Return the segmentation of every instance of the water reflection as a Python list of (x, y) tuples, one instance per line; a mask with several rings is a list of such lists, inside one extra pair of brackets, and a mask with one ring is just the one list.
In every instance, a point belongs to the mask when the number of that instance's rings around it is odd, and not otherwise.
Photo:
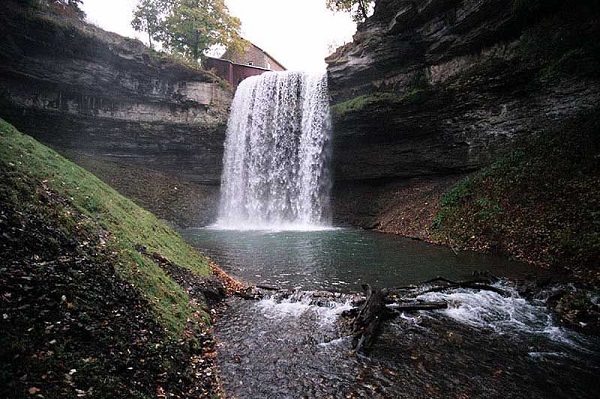
[(439, 276), (456, 279), (470, 278), (474, 272), (489, 272), (496, 275), (507, 276), (523, 275), (540, 271), (525, 265), (494, 256), (467, 252), (453, 253), (450, 249), (400, 237), (350, 229), (333, 229), (321, 231), (240, 231), (205, 229), (189, 229), (182, 231), (186, 240), (210, 257), (228, 272), (237, 277), (250, 282), (286, 288), (298, 288), (308, 290), (320, 289), (342, 291), (360, 291), (361, 284), (368, 283), (374, 286), (386, 286), (390, 287), (415, 283)]

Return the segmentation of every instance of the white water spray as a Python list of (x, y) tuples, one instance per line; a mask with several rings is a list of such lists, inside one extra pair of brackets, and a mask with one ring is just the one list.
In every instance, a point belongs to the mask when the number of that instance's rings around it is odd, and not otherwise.
[(296, 229), (300, 230), (322, 228), (330, 226), (329, 195), (331, 183), (328, 171), (331, 123), (330, 119), (326, 75), (310, 75), (294, 72), (271, 72), (244, 80), (237, 89), (229, 121), (226, 140), (219, 215), (216, 227), (227, 229), (253, 230), (258, 229)]

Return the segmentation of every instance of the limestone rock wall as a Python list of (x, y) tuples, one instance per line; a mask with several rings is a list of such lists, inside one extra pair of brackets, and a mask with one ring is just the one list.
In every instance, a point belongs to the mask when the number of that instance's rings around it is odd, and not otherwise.
[(88, 24), (66, 21), (20, 9), (10, 5), (0, 12), (0, 101), (0, 116), (14, 124), (21, 130), (60, 150), (83, 153), (106, 159), (129, 162), (204, 184), (218, 185), (220, 180), (223, 146), (227, 116), (232, 96), (232, 89), (213, 75), (152, 52), (137, 41), (106, 32)]
[[(600, 9), (598, 1), (476, 0), (376, 0), (373, 16), (359, 26), (352, 42), (340, 48), (327, 59), (334, 125), (334, 217), (338, 222), (420, 236), (409, 229), (385, 227), (409, 224), (409, 219), (417, 220), (440, 200), (438, 190), (427, 190), (428, 196), (415, 196), (421, 203), (408, 203), (401, 192), (422, 191), (423, 184), (433, 181), (438, 188), (489, 163), (497, 154), (520, 138), (550, 129), (580, 115), (599, 111), (600, 97)], [(401, 214), (401, 220), (391, 220), (393, 214)], [(424, 208), (426, 212), (409, 211)]]
[(600, 36), (597, 1), (544, 2), (519, 0), (377, 0), (373, 17), (360, 25), (352, 43), (347, 44), (327, 59), (334, 114), (335, 175), (337, 181), (385, 181), (423, 176), (445, 175), (469, 172), (486, 164), (496, 152), (518, 137), (540, 131), (582, 113), (594, 111), (600, 102), (599, 61), (597, 40)]

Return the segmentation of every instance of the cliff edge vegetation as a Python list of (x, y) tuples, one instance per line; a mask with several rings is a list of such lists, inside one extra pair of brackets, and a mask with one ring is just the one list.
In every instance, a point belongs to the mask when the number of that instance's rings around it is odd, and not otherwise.
[(226, 290), (214, 277), (208, 260), (185, 244), (181, 237), (148, 212), (140, 208), (89, 173), (0, 119), (0, 343), (0, 397), (101, 397), (124, 398), (177, 397), (214, 397), (219, 390), (212, 364), (214, 350), (210, 332), (209, 301), (223, 294)]

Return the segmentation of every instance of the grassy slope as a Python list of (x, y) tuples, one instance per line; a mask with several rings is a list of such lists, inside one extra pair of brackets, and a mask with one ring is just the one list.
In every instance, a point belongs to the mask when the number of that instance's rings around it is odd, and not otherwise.
[(589, 281), (600, 281), (600, 119), (594, 115), (589, 115), (551, 132), (516, 143), (516, 148), (480, 172), (458, 183), (441, 198), (442, 207), (434, 221), (436, 240), (458, 247), (494, 251), (537, 264), (569, 268)]
[[(149, 398), (158, 396), (189, 398), (214, 397), (219, 394), (214, 367), (214, 343), (206, 329), (207, 316), (202, 293), (196, 293), (211, 272), (207, 260), (184, 243), (180, 236), (161, 223), (152, 215), (118, 194), (95, 177), (29, 137), (22, 134), (0, 119), (0, 315), (0, 397), (22, 398), (39, 396), (48, 398), (65, 397)], [(185, 285), (194, 284), (189, 295), (164, 272), (163, 268), (184, 277)]]
[(151, 212), (161, 219), (182, 228), (206, 225), (214, 219), (214, 207), (219, 198), (219, 187), (202, 185), (179, 177), (148, 169), (143, 166), (110, 160), (97, 156), (72, 152), (67, 152), (66, 156), (82, 167), (91, 172), (132, 201)]
[[(175, 334), (179, 334), (185, 329), (187, 321), (196, 310), (190, 305), (188, 295), (152, 261), (135, 249), (136, 245), (144, 245), (150, 253), (158, 253), (171, 261), (200, 275), (207, 276), (211, 273), (207, 260), (187, 245), (179, 235), (159, 221), (151, 214), (120, 195), (97, 178), (31, 138), (20, 133), (4, 121), (0, 120), (0, 158), (3, 168), (12, 169), (15, 173), (30, 176), (36, 180), (45, 182), (49, 189), (61, 196), (67, 198), (76, 210), (89, 218), (89, 223), (96, 224), (111, 234), (107, 244), (118, 257), (116, 265), (118, 274), (133, 284), (152, 305), (165, 327)], [(64, 223), (69, 223), (67, 217)]]

